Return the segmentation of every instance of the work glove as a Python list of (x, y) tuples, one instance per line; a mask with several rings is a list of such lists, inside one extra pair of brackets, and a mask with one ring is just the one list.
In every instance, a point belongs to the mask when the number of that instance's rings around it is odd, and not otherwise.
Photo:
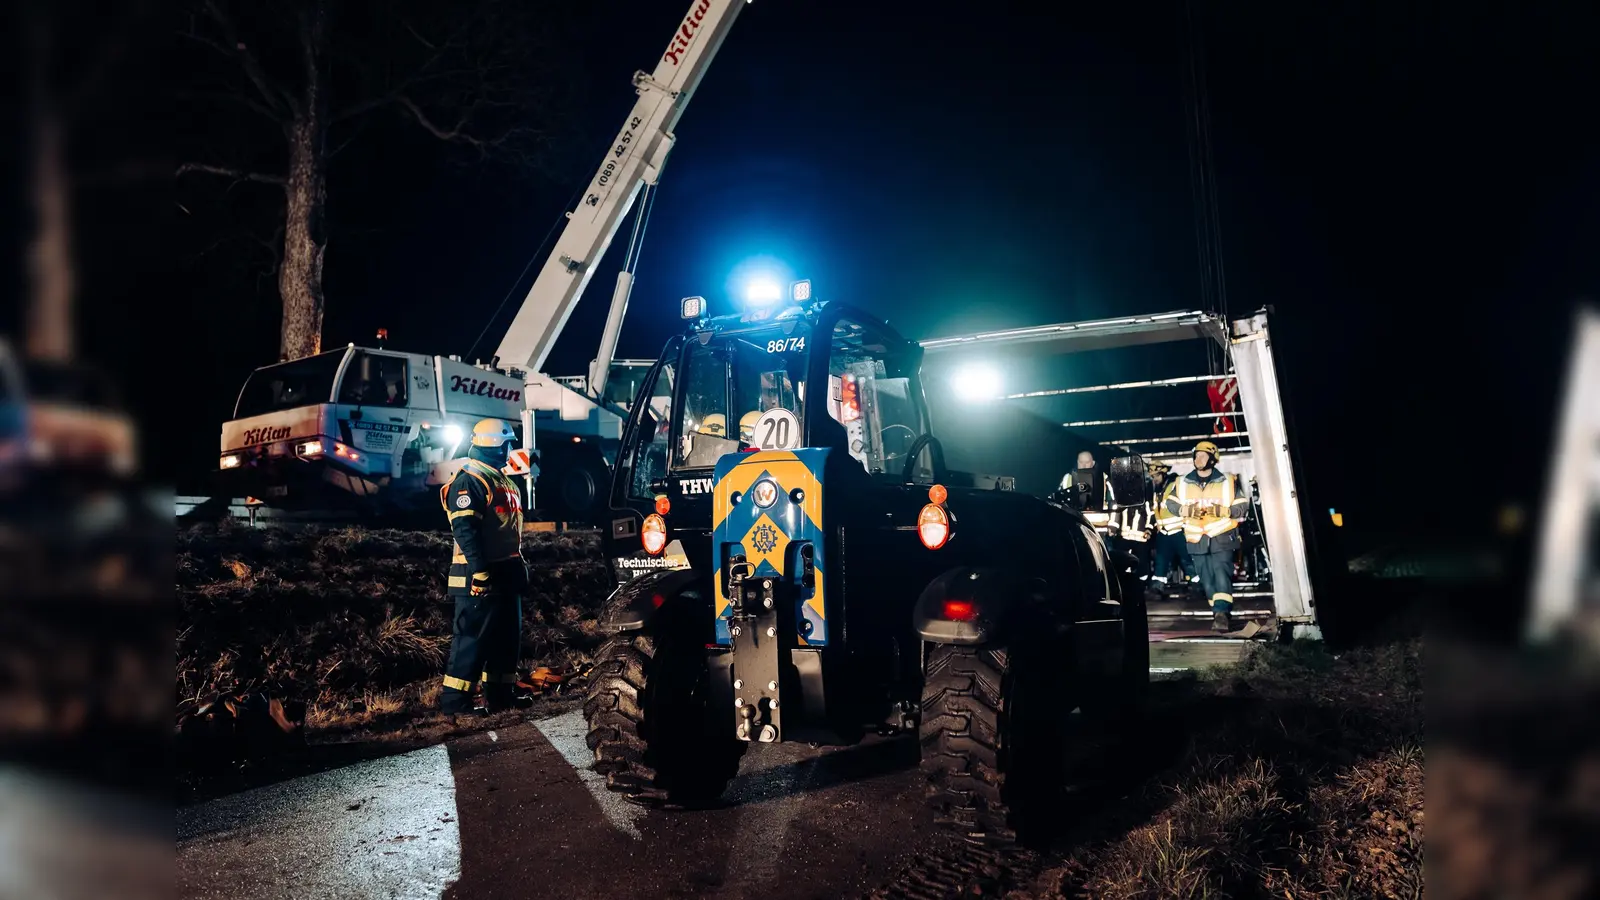
[(470, 592), (472, 596), (481, 596), (490, 592), (491, 584), (489, 573), (485, 572), (478, 572), (473, 574), (470, 583)]

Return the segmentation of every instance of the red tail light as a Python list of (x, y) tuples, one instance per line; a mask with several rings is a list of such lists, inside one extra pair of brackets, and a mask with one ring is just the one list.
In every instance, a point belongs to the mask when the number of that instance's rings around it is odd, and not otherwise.
[(665, 547), (667, 542), (667, 531), (664, 519), (659, 514), (651, 514), (645, 518), (641, 527), (641, 540), (644, 550), (651, 556), (659, 555)]
[(940, 505), (928, 504), (923, 507), (919, 515), (917, 529), (920, 540), (928, 549), (936, 550), (942, 547), (949, 539), (950, 531), (948, 515)]
[(972, 602), (964, 600), (944, 600), (942, 614), (944, 619), (954, 621), (974, 621), (977, 617), (976, 605)]
[(846, 423), (855, 421), (861, 417), (859, 394), (859, 388), (854, 375), (847, 374), (842, 376), (841, 383), (841, 422)]

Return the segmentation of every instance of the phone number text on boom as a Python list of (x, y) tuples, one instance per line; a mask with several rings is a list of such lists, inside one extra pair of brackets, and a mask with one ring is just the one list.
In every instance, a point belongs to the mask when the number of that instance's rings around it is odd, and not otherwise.
[(617, 171), (617, 160), (621, 159), (627, 151), (634, 138), (634, 130), (643, 122), (642, 118), (636, 116), (631, 119), (627, 126), (620, 135), (617, 143), (611, 153), (612, 158), (607, 160), (597, 179), (598, 186), (606, 187)]

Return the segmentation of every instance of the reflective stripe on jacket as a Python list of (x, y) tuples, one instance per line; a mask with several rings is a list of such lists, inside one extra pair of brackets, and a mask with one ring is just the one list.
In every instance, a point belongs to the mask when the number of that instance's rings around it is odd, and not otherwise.
[(1168, 494), (1165, 506), (1169, 514), (1180, 517), (1186, 541), (1191, 544), (1198, 543), (1205, 537), (1216, 537), (1234, 530), (1243, 514), (1248, 498), (1236, 491), (1234, 477), (1213, 469), (1210, 475), (1202, 479), (1193, 470), (1178, 480), (1173, 491)]
[(1157, 516), (1155, 520), (1156, 529), (1163, 535), (1174, 535), (1183, 532), (1183, 520), (1181, 515), (1169, 509), (1169, 502), (1175, 494), (1178, 480), (1174, 479), (1167, 483), (1157, 504)]
[(521, 560), (521, 543), (523, 520), (520, 493), (514, 482), (495, 468), (477, 460), (468, 459), (453, 481), (441, 488), (440, 498), (449, 520), (455, 543), (447, 581), (447, 592), (453, 594), (470, 593), (469, 578), (473, 575), (486, 573), (493, 564), (510, 559)]

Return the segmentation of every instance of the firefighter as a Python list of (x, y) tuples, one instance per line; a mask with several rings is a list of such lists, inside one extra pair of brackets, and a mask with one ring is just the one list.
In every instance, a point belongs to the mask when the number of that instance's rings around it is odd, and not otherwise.
[(1175, 488), (1177, 480), (1165, 462), (1157, 460), (1150, 467), (1157, 497), (1154, 542), (1154, 557), (1150, 581), (1152, 589), (1162, 592), (1168, 584), (1168, 578), (1176, 564), (1180, 572), (1180, 584), (1185, 579), (1192, 581), (1197, 579), (1194, 562), (1190, 557), (1184, 540), (1181, 516), (1169, 511), (1167, 504)]
[[(1079, 498), (1074, 483), (1075, 471), (1097, 469), (1097, 462), (1092, 451), (1084, 450), (1077, 455), (1077, 469), (1064, 476), (1055, 495), (1074, 507), (1082, 511), (1086, 520), (1104, 537), (1114, 536), (1113, 519), (1107, 508), (1107, 490), (1103, 479), (1099, 479), (1099, 496)], [(1092, 483), (1083, 489), (1091, 494), (1096, 486)]]
[(440, 709), (453, 717), (470, 710), (474, 684), (481, 678), (486, 710), (491, 713), (513, 706), (521, 635), (521, 599), (528, 586), (528, 572), (521, 553), (523, 516), (518, 486), (503, 473), (515, 436), (509, 424), (499, 419), (483, 419), (474, 426), (468, 458), (452, 482), (442, 488), (440, 494), (455, 542), (446, 591), (455, 601), (450, 655), (443, 681)]
[(1232, 585), (1235, 555), (1239, 545), (1238, 525), (1247, 511), (1248, 497), (1238, 490), (1233, 477), (1216, 469), (1220, 454), (1216, 443), (1201, 440), (1193, 450), (1194, 470), (1177, 481), (1167, 500), (1167, 511), (1181, 517), (1184, 539), (1214, 613), (1212, 630), (1224, 633), (1231, 631)]

